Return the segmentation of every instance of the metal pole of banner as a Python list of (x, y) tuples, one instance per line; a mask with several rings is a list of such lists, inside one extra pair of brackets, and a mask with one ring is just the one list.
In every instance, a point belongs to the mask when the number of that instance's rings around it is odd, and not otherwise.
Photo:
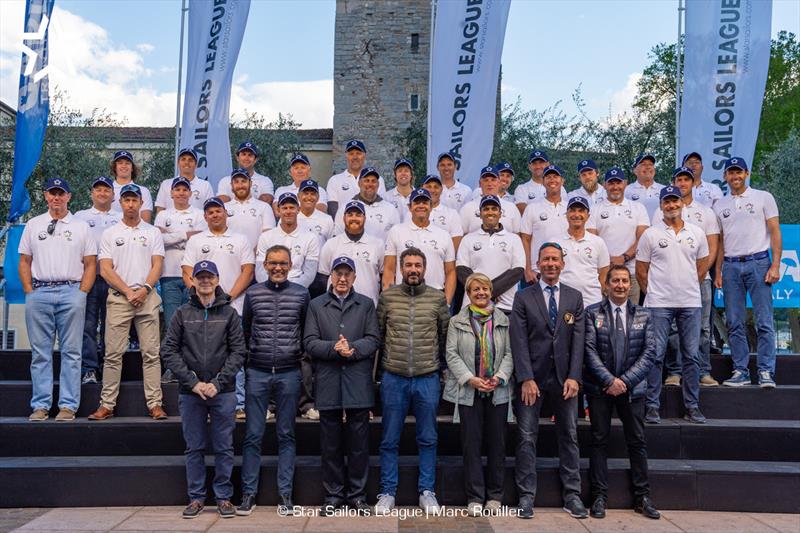
[(175, 147), (175, 158), (177, 161), (177, 155), (180, 148), (181, 105), (182, 77), (183, 53), (184, 41), (185, 19), (186, 13), (188, 9), (186, 4), (186, 0), (182, 0), (181, 13), (180, 43), (179, 48), (179, 56), (178, 79), (177, 95), (176, 116)]
[(676, 167), (681, 164), (681, 160), (679, 152), (680, 143), (680, 119), (682, 99), (681, 94), (682, 85), (681, 81), (682, 71), (682, 46), (681, 46), (683, 30), (682, 26), (683, 16), (685, 9), (684, 4), (684, 0), (678, 0), (678, 35), (676, 45), (676, 80), (675, 84), (676, 90), (675, 134), (675, 151)]
[[(433, 54), (433, 49), (435, 30), (435, 24), (437, 0), (431, 0), (431, 25), (429, 51), (429, 84), (428, 91), (427, 114), (427, 150), (432, 149), (431, 142), (432, 138), (431, 119), (432, 76), (433, 72), (432, 68)], [(427, 173), (434, 173), (435, 169), (427, 169)]]
[[(2, 346), (0, 349), (6, 350), (8, 345), (9, 319), (9, 312), (10, 308), (5, 293), (5, 288), (7, 284), (7, 280), (5, 278), (0, 281), (0, 292), (3, 296), (3, 318), (2, 341)], [(12, 223), (7, 223), (0, 231), (0, 243), (10, 230), (11, 224)]]

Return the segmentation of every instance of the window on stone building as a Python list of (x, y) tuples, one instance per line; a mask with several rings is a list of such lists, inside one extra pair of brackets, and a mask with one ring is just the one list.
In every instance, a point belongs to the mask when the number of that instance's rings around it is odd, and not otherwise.
[(419, 33), (412, 33), (411, 36), (411, 54), (415, 54), (419, 53)]
[(417, 94), (410, 94), (409, 101), (409, 110), (414, 111), (418, 111), (420, 108), (420, 102), (419, 95)]

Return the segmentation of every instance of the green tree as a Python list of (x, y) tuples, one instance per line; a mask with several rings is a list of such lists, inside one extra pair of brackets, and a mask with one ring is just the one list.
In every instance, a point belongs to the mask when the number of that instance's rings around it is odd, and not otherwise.
[[(291, 154), (300, 150), (300, 137), (297, 130), (302, 126), (290, 115), (279, 114), (277, 119), (269, 121), (262, 115), (258, 113), (245, 111), (245, 118), (231, 122), (230, 137), (232, 158), (236, 148), (241, 142), (248, 141), (254, 142), (258, 148), (260, 155), (255, 169), (263, 175), (270, 176), (276, 187), (289, 184), (291, 180), (288, 174), (288, 170)], [(237, 165), (234, 158), (233, 164)]]

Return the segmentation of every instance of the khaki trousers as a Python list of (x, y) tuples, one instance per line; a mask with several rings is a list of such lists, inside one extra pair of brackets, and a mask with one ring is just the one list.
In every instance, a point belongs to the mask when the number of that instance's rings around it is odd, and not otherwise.
[(101, 394), (101, 405), (111, 410), (115, 407), (120, 385), (123, 356), (129, 346), (129, 334), (131, 322), (135, 325), (142, 355), (144, 392), (148, 409), (162, 405), (161, 376), (161, 368), (159, 354), (160, 343), (159, 316), (159, 308), (161, 300), (156, 291), (151, 291), (142, 305), (137, 308), (131, 305), (125, 296), (109, 290), (107, 302), (105, 339), (106, 351), (103, 370), (103, 386)]

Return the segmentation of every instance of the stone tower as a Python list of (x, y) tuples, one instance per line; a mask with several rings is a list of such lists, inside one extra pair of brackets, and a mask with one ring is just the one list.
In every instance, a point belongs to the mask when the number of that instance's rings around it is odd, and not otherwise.
[(420, 113), (428, 97), (429, 64), (431, 33), (431, 0), (336, 0), (334, 74), (333, 170), (338, 173), (346, 167), (342, 148), (344, 143), (351, 138), (360, 138), (367, 145), (367, 164), (376, 167), (387, 180), (392, 181), (392, 164), (398, 156), (393, 138), (409, 126), (415, 113)]

